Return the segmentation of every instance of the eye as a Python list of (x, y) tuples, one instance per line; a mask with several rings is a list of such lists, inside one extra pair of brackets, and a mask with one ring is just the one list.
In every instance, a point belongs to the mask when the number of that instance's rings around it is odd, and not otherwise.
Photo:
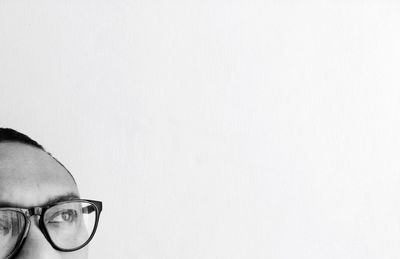
[(48, 223), (53, 223), (57, 224), (62, 223), (71, 223), (75, 221), (77, 217), (77, 213), (76, 210), (68, 209), (66, 210), (64, 210), (57, 212), (53, 215), (52, 215), (48, 221)]
[(0, 234), (5, 235), (7, 235), (10, 231), (10, 227), (8, 225), (2, 224), (0, 221)]

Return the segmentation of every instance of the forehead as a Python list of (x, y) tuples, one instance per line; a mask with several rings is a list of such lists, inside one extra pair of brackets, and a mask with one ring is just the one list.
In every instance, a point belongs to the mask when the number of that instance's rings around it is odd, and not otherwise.
[(69, 194), (79, 195), (76, 185), (72, 178), (64, 167), (60, 165), (57, 161), (48, 154), (40, 149), (23, 144), (11, 142), (0, 143), (0, 205), (3, 204), (25, 207), (45, 205), (47, 201), (57, 197)]

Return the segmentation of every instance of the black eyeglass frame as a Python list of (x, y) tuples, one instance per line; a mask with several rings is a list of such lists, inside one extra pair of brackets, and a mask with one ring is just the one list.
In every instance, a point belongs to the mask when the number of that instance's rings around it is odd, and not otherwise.
[[(18, 244), (14, 249), (5, 259), (11, 258), (22, 246), (29, 232), (31, 222), (30, 217), (33, 216), (39, 216), (39, 228), (53, 248), (59, 251), (66, 252), (70, 252), (78, 250), (85, 246), (91, 241), (94, 236), (96, 232), (99, 220), (100, 215), (102, 210), (102, 203), (101, 201), (82, 199), (70, 199), (72, 200), (63, 201), (49, 204), (44, 206), (32, 207), (28, 208), (6, 207), (0, 207), (0, 211), (2, 210), (15, 211), (23, 214), (26, 221), (24, 233)], [(75, 202), (83, 202), (91, 204), (96, 212), (95, 224), (94, 224), (92, 232), (90, 236), (85, 243), (77, 247), (69, 249), (65, 249), (57, 246), (51, 238), (45, 225), (44, 220), (44, 216), (47, 210), (55, 206), (64, 204), (73, 203)]]

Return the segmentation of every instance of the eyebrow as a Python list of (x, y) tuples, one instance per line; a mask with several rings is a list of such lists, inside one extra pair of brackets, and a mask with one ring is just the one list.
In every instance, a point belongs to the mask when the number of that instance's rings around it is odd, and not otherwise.
[(71, 193), (73, 192), (55, 196), (48, 199), (42, 204), (39, 206), (22, 207), (15, 204), (16, 203), (12, 203), (5, 201), (0, 201), (0, 208), (3, 207), (23, 208), (38, 207), (40, 207), (45, 206), (60, 202), (73, 200), (75, 199), (79, 199), (80, 197), (75, 193)]
[(60, 202), (72, 200), (77, 199), (79, 199), (79, 196), (77, 194), (73, 193), (68, 193), (66, 194), (60, 195), (50, 198), (45, 202), (43, 206), (52, 204)]

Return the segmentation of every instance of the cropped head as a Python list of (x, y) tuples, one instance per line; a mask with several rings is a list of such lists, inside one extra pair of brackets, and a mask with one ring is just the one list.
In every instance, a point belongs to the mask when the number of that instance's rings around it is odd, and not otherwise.
[(87, 245), (95, 233), (102, 206), (101, 202), (81, 199), (74, 179), (67, 169), (39, 144), (25, 135), (11, 129), (0, 128), (0, 259), (19, 258), (68, 258), (81, 259), (88, 258), (88, 250)]

